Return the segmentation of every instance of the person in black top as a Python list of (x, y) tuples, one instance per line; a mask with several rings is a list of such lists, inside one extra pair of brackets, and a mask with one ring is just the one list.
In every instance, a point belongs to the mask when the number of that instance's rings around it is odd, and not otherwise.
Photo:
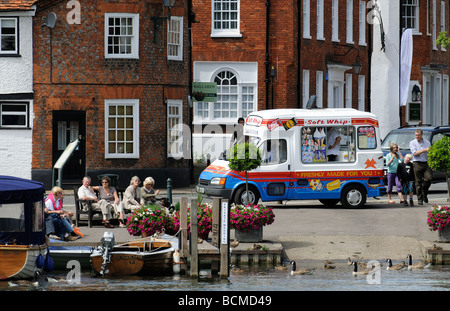
[(404, 206), (408, 206), (407, 197), (409, 192), (409, 198), (410, 206), (414, 206), (413, 200), (415, 176), (412, 163), (412, 154), (407, 154), (404, 158), (404, 162), (398, 163), (397, 174), (401, 183), (403, 191), (402, 191), (404, 198)]

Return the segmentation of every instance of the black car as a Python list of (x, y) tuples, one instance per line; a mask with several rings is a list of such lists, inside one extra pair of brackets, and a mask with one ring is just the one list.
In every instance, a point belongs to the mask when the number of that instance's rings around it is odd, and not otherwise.
[[(435, 127), (423, 125), (421, 126), (415, 126), (401, 127), (397, 129), (391, 130), (382, 142), (381, 146), (383, 151), (384, 157), (384, 166), (385, 178), (387, 170), (386, 161), (386, 156), (390, 151), (390, 143), (396, 143), (399, 147), (399, 149), (403, 156), (409, 153), (411, 153), (409, 145), (411, 141), (415, 139), (415, 129), (422, 129), (423, 133), (423, 138), (429, 140), (432, 144), (439, 140), (444, 136), (450, 136), (450, 126), (439, 126)], [(433, 183), (444, 181), (446, 177), (444, 172), (437, 172), (433, 171), (432, 180)]]

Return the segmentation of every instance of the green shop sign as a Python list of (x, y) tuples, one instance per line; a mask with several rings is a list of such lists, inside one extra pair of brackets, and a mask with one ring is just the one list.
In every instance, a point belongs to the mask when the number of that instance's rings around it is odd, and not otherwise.
[(193, 82), (192, 93), (192, 97), (193, 101), (200, 102), (216, 102), (217, 96), (217, 83), (215, 82)]

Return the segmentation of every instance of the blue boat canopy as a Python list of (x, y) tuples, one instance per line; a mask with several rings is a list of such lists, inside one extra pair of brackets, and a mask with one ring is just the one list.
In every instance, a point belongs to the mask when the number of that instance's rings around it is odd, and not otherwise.
[(32, 244), (37, 245), (45, 244), (44, 211), (43, 213), (44, 203), (43, 201), (45, 189), (42, 183), (16, 177), (0, 175), (0, 243), (5, 244), (11, 244), (28, 245)]

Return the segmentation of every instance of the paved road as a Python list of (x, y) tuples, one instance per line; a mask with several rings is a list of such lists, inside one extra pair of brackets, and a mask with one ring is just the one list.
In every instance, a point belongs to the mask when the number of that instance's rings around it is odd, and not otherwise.
[[(414, 207), (404, 207), (399, 204), (387, 204), (387, 197), (376, 199), (370, 198), (364, 209), (346, 209), (338, 205), (334, 208), (327, 208), (317, 201), (292, 201), (282, 205), (274, 205), (274, 211), (276, 216), (274, 224), (264, 227), (264, 240), (276, 242), (281, 242), (288, 258), (299, 260), (323, 260), (327, 259), (344, 260), (348, 258), (369, 260), (373, 259), (382, 260), (390, 257), (396, 260), (403, 260), (409, 252), (416, 259), (423, 257), (420, 241), (429, 241), (434, 242), (437, 238), (437, 233), (428, 230), (426, 223), (426, 215), (434, 203), (447, 205), (447, 192), (445, 183), (431, 185), (430, 202), (422, 206), (415, 205)], [(100, 240), (104, 228), (100, 227), (89, 229), (84, 226), (80, 228), (89, 236), (89, 241), (95, 242)], [(184, 189), (174, 190), (173, 201), (176, 202), (180, 196), (192, 197), (194, 193)], [(116, 241), (130, 237), (124, 228), (114, 228), (113, 231), (116, 236)], [(73, 196), (67, 195), (64, 203), (68, 208), (73, 206)]]

